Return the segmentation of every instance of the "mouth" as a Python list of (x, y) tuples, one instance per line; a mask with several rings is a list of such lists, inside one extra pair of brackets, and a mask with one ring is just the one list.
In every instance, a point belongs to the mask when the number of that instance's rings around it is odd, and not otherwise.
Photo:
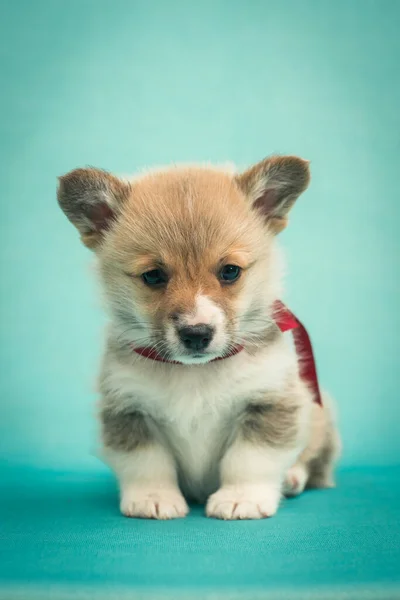
[(136, 344), (131, 342), (130, 347), (137, 353), (143, 356), (157, 361), (173, 363), (178, 363), (186, 365), (205, 364), (214, 360), (223, 355), (225, 352), (206, 351), (188, 352), (176, 347), (168, 347), (165, 343), (161, 345), (151, 343), (147, 345)]
[(241, 344), (232, 345), (232, 344), (219, 351), (188, 354), (177, 354), (174, 360), (179, 363), (188, 365), (195, 364), (204, 364), (215, 361), (231, 357), (237, 354), (243, 350), (244, 346)]
[(218, 358), (218, 354), (214, 352), (213, 353), (209, 352), (203, 352), (205, 353), (187, 354), (181, 354), (177, 355), (174, 359), (175, 361), (185, 365), (204, 364), (210, 362), (216, 358)]

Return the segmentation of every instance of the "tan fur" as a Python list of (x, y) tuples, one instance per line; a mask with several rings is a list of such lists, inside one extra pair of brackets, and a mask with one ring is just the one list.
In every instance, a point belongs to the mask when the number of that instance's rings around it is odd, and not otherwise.
[[(138, 303), (148, 307), (147, 316), (160, 325), (174, 313), (185, 313), (193, 310), (196, 296), (201, 293), (209, 297), (232, 316), (236, 311), (231, 306), (242, 290), (242, 281), (235, 286), (221, 287), (215, 276), (219, 268), (233, 260), (245, 270), (267, 250), (262, 238), (258, 220), (243, 201), (243, 197), (231, 177), (221, 173), (199, 169), (178, 170), (159, 175), (153, 174), (133, 183), (131, 195), (123, 208), (120, 220), (105, 242), (101, 250), (103, 264), (102, 273), (110, 286), (116, 269), (132, 274), (131, 284), (136, 287)], [(168, 292), (150, 290), (144, 287), (139, 278), (143, 271), (162, 266), (172, 277)], [(259, 243), (254, 244), (255, 238)]]

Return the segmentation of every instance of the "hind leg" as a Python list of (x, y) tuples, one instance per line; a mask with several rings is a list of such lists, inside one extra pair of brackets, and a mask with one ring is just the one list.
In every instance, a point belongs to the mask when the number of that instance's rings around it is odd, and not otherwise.
[(308, 465), (309, 475), (306, 487), (310, 489), (315, 488), (330, 488), (335, 487), (334, 467), (340, 451), (340, 442), (339, 437), (332, 425), (330, 425), (325, 442), (319, 454), (310, 460)]
[(323, 488), (334, 487), (334, 467), (340, 453), (340, 439), (332, 418), (329, 399), (325, 396), (325, 403), (323, 408), (314, 404), (312, 416), (309, 443), (295, 463), (287, 472), (283, 487), (284, 496), (296, 496), (308, 488)]
[(302, 460), (302, 455), (299, 459), (287, 472), (283, 487), (283, 494), (288, 497), (296, 496), (302, 493), (304, 489), (327, 488), (335, 487), (334, 472), (335, 461), (337, 456), (337, 452), (335, 444), (329, 439), (323, 447), (318, 455), (306, 462)]

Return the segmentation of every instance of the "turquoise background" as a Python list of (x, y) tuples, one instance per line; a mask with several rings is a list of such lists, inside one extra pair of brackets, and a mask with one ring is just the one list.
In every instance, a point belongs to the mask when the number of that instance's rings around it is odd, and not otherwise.
[(243, 167), (273, 152), (298, 154), (312, 161), (313, 184), (295, 208), (289, 229), (281, 237), (288, 258), (287, 300), (312, 332), (322, 382), (337, 399), (345, 448), (343, 465), (393, 465), (400, 462), (399, 407), (399, 280), (400, 38), (399, 34), (400, 2), (363, 0), (253, 1), (204, 0), (200, 4), (181, 1), (41, 0), (37, 2), (2, 0), (0, 21), (1, 69), (0, 121), (1, 221), (1, 350), (0, 450), (3, 463), (66, 470), (98, 470), (104, 467), (95, 457), (94, 380), (101, 349), (103, 316), (89, 252), (79, 245), (78, 236), (56, 205), (56, 176), (78, 166), (91, 164), (125, 174), (147, 166), (180, 161), (233, 161)]

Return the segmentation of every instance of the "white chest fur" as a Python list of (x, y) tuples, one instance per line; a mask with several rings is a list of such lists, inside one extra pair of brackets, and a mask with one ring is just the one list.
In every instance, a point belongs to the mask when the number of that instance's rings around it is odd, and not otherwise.
[(138, 408), (150, 416), (155, 421), (176, 459), (180, 469), (181, 484), (187, 494), (200, 499), (216, 487), (218, 478), (217, 461), (222, 446), (234, 427), (234, 419), (246, 402), (266, 391), (280, 391), (288, 376), (296, 370), (296, 359), (283, 339), (254, 357), (244, 351), (233, 357), (205, 365), (186, 366), (165, 364), (134, 356), (129, 364), (109, 355), (104, 367), (103, 380), (109, 393), (102, 399), (103, 403), (127, 409)]

